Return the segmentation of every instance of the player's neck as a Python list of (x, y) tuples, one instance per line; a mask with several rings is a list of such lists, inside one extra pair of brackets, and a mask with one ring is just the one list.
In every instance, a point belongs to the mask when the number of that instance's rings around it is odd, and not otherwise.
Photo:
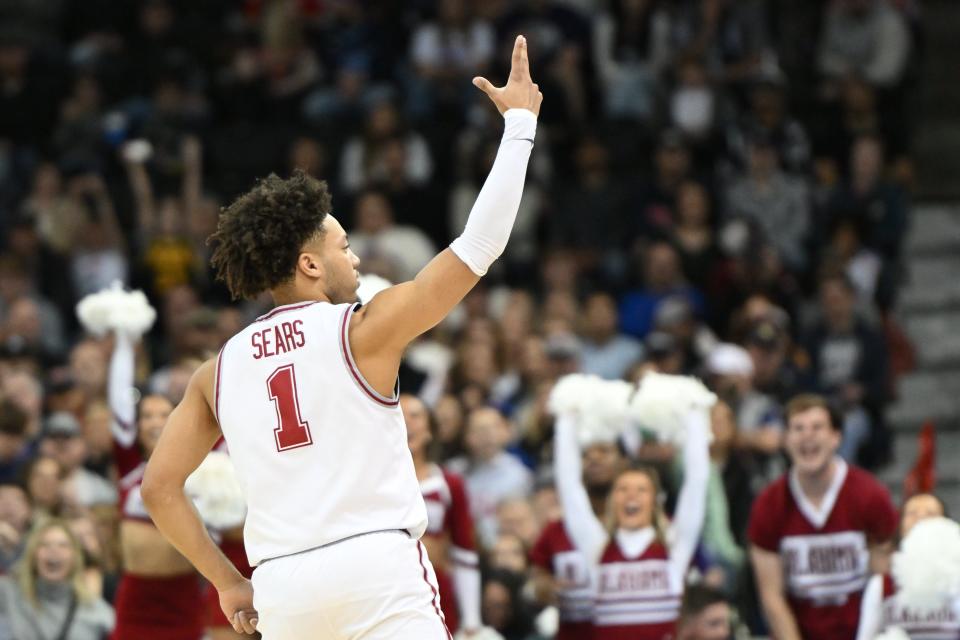
[(271, 296), (276, 307), (303, 302), (322, 301), (329, 302), (329, 299), (322, 292), (316, 291), (309, 291), (299, 287), (294, 284), (279, 287), (270, 291)]

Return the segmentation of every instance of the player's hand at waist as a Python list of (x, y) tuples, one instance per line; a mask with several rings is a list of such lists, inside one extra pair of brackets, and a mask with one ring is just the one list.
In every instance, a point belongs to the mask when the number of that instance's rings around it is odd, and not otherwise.
[(253, 606), (253, 590), (251, 582), (246, 579), (242, 579), (218, 593), (221, 609), (237, 633), (254, 634), (258, 623), (258, 615)]
[(537, 84), (532, 81), (530, 74), (526, 38), (521, 35), (516, 38), (513, 51), (510, 75), (504, 87), (496, 87), (484, 77), (474, 77), (473, 84), (486, 93), (502, 115), (509, 109), (523, 109), (528, 110), (538, 116), (543, 97)]

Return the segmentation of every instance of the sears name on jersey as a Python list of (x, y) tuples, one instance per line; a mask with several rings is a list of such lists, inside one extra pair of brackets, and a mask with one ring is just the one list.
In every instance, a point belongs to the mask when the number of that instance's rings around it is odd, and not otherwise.
[(302, 331), (303, 321), (298, 319), (291, 322), (283, 322), (251, 334), (251, 344), (254, 349), (253, 358), (258, 359), (292, 351), (305, 345), (305, 337)]

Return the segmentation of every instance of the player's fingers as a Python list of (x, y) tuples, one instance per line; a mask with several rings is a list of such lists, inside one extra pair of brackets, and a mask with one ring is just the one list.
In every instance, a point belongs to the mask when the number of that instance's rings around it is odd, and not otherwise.
[(526, 64), (526, 38), (522, 35), (518, 35), (515, 41), (512, 55), (511, 68), (511, 77), (523, 78)]
[(251, 634), (255, 632), (256, 630), (255, 618), (253, 614), (245, 611), (238, 612), (238, 617), (241, 627), (241, 632)]
[(494, 97), (494, 93), (496, 88), (485, 78), (481, 77), (474, 77), (472, 83), (472, 84), (492, 98)]
[(543, 100), (543, 96), (542, 92), (538, 92), (537, 97), (535, 103), (535, 112), (538, 114)]
[(231, 625), (234, 631), (238, 633), (244, 633), (240, 619), (238, 613), (234, 613), (230, 620)]

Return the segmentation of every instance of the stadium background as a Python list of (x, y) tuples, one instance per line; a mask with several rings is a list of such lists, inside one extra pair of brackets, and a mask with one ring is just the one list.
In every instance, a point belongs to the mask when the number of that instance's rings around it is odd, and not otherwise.
[[(138, 359), (138, 384), (178, 399), (193, 368), (270, 302), (233, 303), (208, 270), (205, 237), (215, 228), (217, 211), (261, 176), (298, 167), (328, 181), (363, 270), (396, 281), (408, 278), (461, 228), (500, 139), (500, 120), (469, 79), (479, 74), (502, 82), (516, 32), (529, 38), (532, 72), (546, 98), (519, 218), (506, 255), (456, 313), (411, 350), (401, 380), (404, 390), (419, 393), (437, 410), (441, 459), (465, 470), (486, 549), (532, 544), (551, 511), (551, 433), (542, 402), (557, 374), (578, 370), (631, 379), (646, 366), (704, 376), (733, 406), (742, 438), (725, 459), (731, 536), (742, 547), (749, 500), (783, 465), (777, 434), (783, 401), (798, 390), (817, 390), (844, 405), (849, 457), (881, 475), (898, 497), (906, 479), (922, 486), (938, 474), (938, 488), (956, 513), (960, 491), (946, 464), (934, 475), (932, 458), (914, 470), (917, 449), (938, 438), (940, 461), (958, 450), (959, 343), (951, 334), (960, 297), (960, 212), (948, 204), (957, 193), (956, 68), (949, 63), (950, 28), (959, 22), (950, 2), (699, 0), (204, 1), (3, 0), (0, 14), (0, 483), (30, 483), (53, 412), (68, 411), (78, 419), (77, 455), (64, 457), (54, 504), (34, 503), (35, 519), (51, 511), (99, 526), (87, 554), (108, 577), (118, 571), (109, 502), (78, 475), (112, 477), (104, 386), (110, 343), (82, 335), (73, 312), (78, 299), (117, 280), (146, 291), (161, 315)], [(515, 487), (470, 485), (470, 464), (503, 449), (525, 466)], [(0, 507), (0, 572), (11, 569), (27, 526)], [(644, 455), (670, 473), (672, 452), (652, 447)], [(499, 408), (503, 421), (473, 420), (471, 413), (486, 404)], [(732, 594), (746, 621), (756, 618), (750, 595)], [(529, 606), (517, 592), (517, 630)], [(709, 358), (719, 342), (742, 346)]]

